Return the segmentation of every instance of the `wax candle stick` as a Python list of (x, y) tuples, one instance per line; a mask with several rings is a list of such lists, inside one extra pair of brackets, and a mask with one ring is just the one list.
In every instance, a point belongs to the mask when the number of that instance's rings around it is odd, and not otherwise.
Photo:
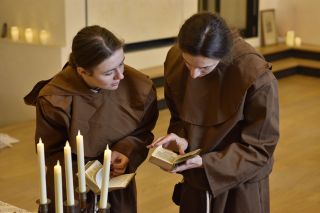
[(296, 37), (295, 40), (295, 46), (301, 46), (301, 38), (300, 37)]
[(39, 37), (40, 43), (44, 45), (48, 43), (49, 34), (48, 33), (46, 30), (41, 30), (39, 33)]
[(38, 144), (37, 145), (37, 152), (39, 169), (40, 179), (40, 204), (46, 204), (47, 202), (47, 197), (46, 182), (46, 178), (45, 163), (44, 146), (40, 137)]
[(67, 197), (67, 206), (73, 206), (74, 204), (74, 197), (73, 178), (72, 165), (71, 152), (71, 148), (67, 140), (65, 147), (64, 148), (64, 152), (65, 170), (66, 185)]
[(27, 43), (32, 43), (33, 41), (33, 30), (30, 28), (26, 28), (25, 31), (25, 39)]
[(62, 176), (61, 167), (59, 161), (58, 161), (56, 165), (54, 167), (54, 179), (55, 203), (55, 212), (58, 213), (63, 213), (63, 203), (62, 186)]
[(18, 41), (19, 39), (19, 28), (16, 26), (12, 26), (10, 29), (11, 39), (14, 41)]
[(295, 45), (294, 44), (294, 38), (295, 36), (294, 31), (291, 30), (287, 32), (286, 35), (286, 45), (291, 46)]
[(79, 192), (82, 193), (86, 192), (85, 172), (84, 155), (83, 141), (83, 137), (80, 133), (80, 131), (78, 131), (78, 135), (76, 136), (77, 148), (77, 156), (78, 172), (79, 188)]
[(111, 155), (111, 151), (108, 146), (104, 152), (104, 160), (102, 174), (103, 172), (102, 181), (101, 191), (99, 207), (101, 209), (105, 209), (107, 208), (108, 198), (108, 193), (109, 183), (110, 173)]

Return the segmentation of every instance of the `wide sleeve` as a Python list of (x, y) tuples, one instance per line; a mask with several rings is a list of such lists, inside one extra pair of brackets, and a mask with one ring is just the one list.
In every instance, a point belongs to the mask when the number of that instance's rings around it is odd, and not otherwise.
[[(269, 70), (257, 79), (249, 89), (247, 93), (244, 105), (243, 116), (240, 126), (241, 130), (239, 140), (235, 141), (225, 148), (216, 152), (211, 152), (203, 155), (203, 164), (205, 171), (211, 190), (215, 196), (236, 186), (241, 183), (249, 181), (260, 174), (266, 167), (272, 167), (273, 154), (279, 137), (279, 114), (277, 81)], [(269, 169), (266, 176), (271, 168)]]
[[(68, 112), (70, 104), (70, 98), (64, 97), (45, 96), (38, 98), (36, 106), (36, 129), (35, 138), (37, 142), (40, 137), (45, 145), (45, 150), (47, 158), (57, 152), (62, 151), (65, 144), (68, 139), (68, 132), (70, 120), (70, 116)], [(53, 105), (53, 102), (58, 103)]]
[(173, 133), (181, 137), (186, 137), (184, 126), (184, 124), (181, 120), (174, 101), (173, 100), (173, 95), (171, 89), (168, 84), (165, 78), (164, 87), (164, 91), (165, 99), (166, 103), (171, 115), (169, 124), (167, 132), (169, 135), (169, 133)]
[(130, 172), (135, 171), (140, 164), (145, 160), (148, 154), (148, 149), (145, 147), (153, 141), (154, 137), (152, 131), (154, 128), (159, 114), (157, 106), (157, 102), (156, 91), (155, 87), (152, 87), (145, 102), (145, 107), (144, 114), (137, 128), (133, 132), (116, 143), (111, 149), (119, 152), (125, 155), (129, 158), (129, 168)]

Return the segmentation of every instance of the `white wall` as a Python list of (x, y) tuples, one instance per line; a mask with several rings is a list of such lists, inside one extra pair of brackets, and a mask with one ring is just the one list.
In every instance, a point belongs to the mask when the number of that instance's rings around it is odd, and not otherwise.
[[(35, 34), (35, 39), (37, 43), (37, 37), (38, 31), (42, 29), (46, 30), (50, 33), (49, 44), (53, 45), (57, 45), (61, 46), (65, 44), (65, 36), (64, 19), (65, 21), (64, 12), (64, 0), (4, 0), (0, 0), (0, 23), (6, 22), (9, 26), (18, 26), (22, 35), (25, 28), (30, 27), (34, 30)], [(24, 41), (24, 37), (20, 35), (20, 40)]]
[(85, 0), (64, 0), (64, 11), (65, 21), (64, 19), (65, 27), (65, 40), (66, 44), (61, 50), (61, 66), (63, 66), (67, 61), (69, 57), (70, 51), (71, 53), (72, 40), (76, 33), (86, 25), (85, 21), (86, 17), (85, 12)]
[[(178, 36), (177, 35), (178, 31), (184, 20), (197, 11), (197, 0), (163, 0), (159, 1), (147, 0), (134, 0), (136, 1), (126, 0), (121, 1), (115, 0), (98, 0), (94, 1), (88, 1), (88, 24), (93, 25), (97, 24), (105, 27), (114, 33), (119, 37), (125, 40), (126, 43), (131, 43)], [(129, 64), (135, 68), (140, 69), (162, 65), (169, 47), (161, 47), (163, 48), (158, 48), (127, 53), (125, 63)]]
[(288, 30), (294, 30), (296, 35), (302, 38), (302, 42), (310, 44), (320, 45), (320, 29), (317, 24), (320, 17), (319, 12), (320, 5), (320, 1), (308, 0), (260, 0), (260, 9), (275, 9), (275, 15), (278, 34), (280, 38), (283, 38)]
[(35, 118), (34, 108), (24, 104), (23, 97), (30, 91), (37, 81), (50, 78), (60, 67), (60, 47), (52, 47), (36, 45), (25, 44), (4, 42), (0, 42), (0, 121), (0, 126), (17, 122), (29, 120)]
[(269, 9), (271, 9), (276, 8), (278, 0), (260, 0), (259, 3), (260, 10)]
[[(51, 77), (61, 66), (60, 56), (61, 54), (60, 50), (65, 42), (64, 38), (65, 33), (64, 20), (64, 0), (21, 0), (17, 1), (7, 0), (0, 0), (0, 24), (5, 22), (10, 26), (16, 25), (22, 31), (19, 42), (13, 42), (8, 38), (0, 38), (0, 126), (17, 122), (34, 119), (34, 107), (24, 105), (23, 98), (32, 88), (37, 81)], [(37, 34), (40, 29), (45, 29), (50, 33), (49, 44), (45, 46), (38, 44)], [(26, 44), (23, 35), (23, 30), (27, 27), (31, 27), (34, 31), (36, 39), (34, 44)]]
[[(166, 22), (173, 22), (176, 28), (171, 27), (167, 29), (166, 35), (170, 37), (173, 36), (177, 36), (178, 31), (180, 27), (183, 23), (185, 19), (186, 19), (197, 11), (197, 0), (175, 0), (175, 2), (179, 2), (178, 7), (172, 8), (167, 12), (164, 13), (163, 16), (169, 16), (171, 13), (172, 17), (170, 19), (158, 20), (161, 22), (156, 27), (162, 30)], [(150, 50), (145, 50), (128, 53), (126, 55), (126, 63), (136, 68), (137, 69), (141, 69), (158, 66), (162, 65), (165, 59), (167, 51), (169, 50), (170, 46), (166, 47), (163, 47)], [(165, 36), (163, 33), (160, 38)], [(124, 34), (130, 34), (130, 31)], [(142, 35), (145, 32), (141, 32)], [(161, 1), (162, 3), (166, 2)]]
[(280, 36), (284, 36), (288, 30), (294, 30), (296, 35), (302, 38), (302, 42), (311, 44), (315, 44), (320, 45), (320, 30), (318, 22), (320, 18), (320, 1), (308, 0), (277, 0), (276, 11), (276, 17), (278, 28), (278, 32)]

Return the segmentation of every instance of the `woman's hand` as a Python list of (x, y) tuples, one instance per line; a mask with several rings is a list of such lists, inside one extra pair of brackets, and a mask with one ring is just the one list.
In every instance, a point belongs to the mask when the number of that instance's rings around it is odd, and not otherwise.
[(151, 144), (147, 146), (147, 148), (151, 148), (156, 147), (162, 145), (164, 148), (169, 149), (176, 152), (179, 152), (180, 156), (181, 154), (185, 154), (185, 150), (186, 150), (188, 146), (188, 141), (187, 143), (186, 139), (180, 137), (173, 133), (171, 133), (166, 136), (161, 137), (156, 140)]
[(197, 168), (202, 168), (203, 166), (202, 158), (198, 155), (196, 155), (196, 156), (192, 158), (187, 160), (184, 164), (177, 166), (174, 170), (170, 171), (173, 173), (180, 172), (190, 169)]
[(115, 151), (112, 151), (111, 160), (111, 177), (113, 177), (121, 175), (125, 173), (127, 166), (129, 162), (129, 161), (128, 157), (119, 152)]

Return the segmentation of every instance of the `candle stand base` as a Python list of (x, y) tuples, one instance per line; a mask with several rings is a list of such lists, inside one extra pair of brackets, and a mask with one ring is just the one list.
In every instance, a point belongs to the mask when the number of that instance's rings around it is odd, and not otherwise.
[(83, 212), (85, 211), (87, 207), (87, 202), (86, 204), (87, 200), (87, 193), (79, 193), (79, 203), (80, 211)]
[(47, 203), (45, 204), (40, 204), (40, 200), (38, 200), (40, 199), (36, 200), (36, 202), (38, 205), (38, 213), (48, 213), (49, 211), (49, 204), (51, 203), (50, 199), (47, 199)]
[(110, 208), (111, 206), (108, 202), (107, 207), (106, 209), (100, 209), (99, 207), (98, 212), (99, 213), (110, 213)]
[(76, 200), (75, 199), (75, 204), (71, 206), (66, 205), (66, 202), (64, 202), (64, 208), (63, 206), (64, 210), (64, 213), (76, 213), (80, 212), (79, 206), (79, 202)]
[(87, 204), (87, 193), (89, 192), (88, 188), (85, 192), (79, 192), (79, 188), (77, 187), (75, 190), (78, 195), (79, 199), (79, 204), (80, 212), (86, 212)]

